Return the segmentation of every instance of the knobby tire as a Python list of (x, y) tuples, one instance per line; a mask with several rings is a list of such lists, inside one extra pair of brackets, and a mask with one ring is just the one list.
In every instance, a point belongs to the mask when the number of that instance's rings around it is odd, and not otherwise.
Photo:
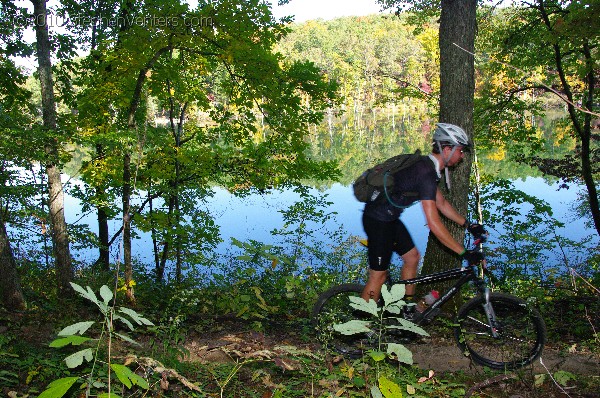
[(454, 330), (456, 340), (463, 353), (479, 364), (494, 369), (510, 370), (525, 366), (533, 362), (541, 355), (546, 339), (546, 330), (544, 322), (537, 310), (531, 307), (525, 300), (503, 293), (491, 293), (490, 298), (497, 320), (496, 326), (499, 336), (493, 338), (483, 306), (486, 299), (482, 296), (478, 296), (465, 303), (459, 310), (457, 317), (458, 322)]
[(326, 350), (331, 350), (349, 357), (354, 358), (362, 356), (364, 352), (372, 347), (372, 342), (365, 336), (361, 334), (347, 336), (336, 332), (333, 328), (333, 324), (340, 324), (357, 318), (356, 313), (350, 305), (349, 295), (359, 297), (365, 285), (350, 283), (335, 286), (324, 292), (319, 296), (313, 308), (312, 312), (311, 321), (317, 333), (317, 337)]

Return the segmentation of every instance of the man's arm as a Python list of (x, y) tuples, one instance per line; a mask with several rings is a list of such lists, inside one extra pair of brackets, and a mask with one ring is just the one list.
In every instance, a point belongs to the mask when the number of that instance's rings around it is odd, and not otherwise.
[[(460, 224), (465, 222), (465, 218), (461, 216), (454, 209), (443, 197), (439, 189), (435, 200), (422, 200), (421, 202), (428, 225), (431, 231), (442, 244), (458, 254), (462, 254), (465, 250), (462, 244), (455, 240), (443, 223), (440, 217), (440, 211), (448, 218)], [(443, 210), (439, 208), (440, 196), (443, 201), (442, 206)]]
[(438, 187), (436, 194), (436, 206), (439, 211), (446, 217), (461, 226), (465, 224), (466, 220), (463, 216), (459, 214), (451, 204), (445, 198)]

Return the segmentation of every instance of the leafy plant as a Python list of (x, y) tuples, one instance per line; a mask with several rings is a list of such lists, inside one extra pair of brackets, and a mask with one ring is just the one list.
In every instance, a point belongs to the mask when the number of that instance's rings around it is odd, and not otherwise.
[[(138, 325), (153, 326), (153, 323), (130, 308), (114, 306), (115, 297), (111, 289), (104, 285), (100, 288), (100, 300), (88, 285), (85, 289), (78, 284), (70, 283), (74, 290), (82, 297), (96, 305), (103, 316), (103, 320), (100, 326), (100, 334), (98, 338), (87, 337), (83, 335), (96, 325), (96, 321), (81, 321), (63, 328), (58, 334), (59, 338), (50, 343), (50, 347), (61, 348), (68, 346), (88, 346), (67, 356), (64, 360), (68, 368), (73, 369), (78, 367), (87, 362), (93, 363), (91, 369), (87, 375), (66, 377), (55, 380), (48, 385), (46, 390), (39, 395), (40, 398), (59, 398), (66, 394), (76, 383), (83, 379), (82, 388), (86, 388), (86, 396), (90, 396), (92, 388), (98, 389), (97, 397), (117, 397), (111, 392), (112, 372), (122, 385), (129, 389), (135, 386), (146, 390), (150, 387), (146, 380), (122, 364), (112, 363), (111, 350), (114, 338), (131, 343), (139, 344), (125, 334), (117, 332), (113, 323), (116, 319), (133, 331), (134, 323)], [(108, 357), (106, 362), (102, 361), (99, 356), (100, 349), (104, 343), (108, 348)], [(106, 374), (106, 383), (95, 375)], [(96, 369), (99, 365), (102, 369)], [(108, 392), (103, 392), (106, 388)]]
[[(377, 337), (377, 349), (369, 350), (369, 356), (376, 362), (380, 362), (388, 358), (395, 358), (398, 362), (409, 364), (413, 363), (412, 353), (404, 345), (393, 342), (383, 342), (385, 332), (393, 333), (402, 330), (424, 336), (430, 336), (427, 332), (415, 324), (403, 318), (401, 314), (408, 304), (403, 299), (405, 295), (405, 286), (401, 284), (395, 284), (390, 289), (384, 284), (381, 292), (384, 303), (380, 308), (374, 300), (367, 301), (359, 297), (350, 297), (350, 306), (356, 310), (372, 315), (373, 320), (352, 320), (342, 324), (334, 324), (334, 331), (346, 335), (364, 334)], [(379, 375), (378, 380), (378, 386), (371, 386), (371, 396), (376, 397), (394, 397), (401, 396), (400, 387), (384, 375)], [(387, 349), (383, 352), (383, 345), (387, 345)]]

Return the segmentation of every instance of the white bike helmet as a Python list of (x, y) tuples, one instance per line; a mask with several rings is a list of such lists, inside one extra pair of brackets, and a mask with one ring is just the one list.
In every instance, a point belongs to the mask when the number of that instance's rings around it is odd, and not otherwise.
[(447, 145), (469, 147), (470, 145), (468, 137), (464, 130), (458, 126), (452, 124), (446, 123), (437, 123), (436, 128), (433, 135), (433, 141), (438, 143), (442, 145)]
[(442, 153), (442, 147), (447, 146), (452, 146), (452, 150), (448, 156), (443, 158), (446, 178), (446, 184), (449, 190), (451, 188), (449, 170), (447, 167), (449, 160), (452, 157), (458, 146), (469, 148), (470, 146), (468, 137), (465, 131), (458, 126), (447, 123), (437, 123), (433, 136), (433, 142), (437, 147), (440, 153)]

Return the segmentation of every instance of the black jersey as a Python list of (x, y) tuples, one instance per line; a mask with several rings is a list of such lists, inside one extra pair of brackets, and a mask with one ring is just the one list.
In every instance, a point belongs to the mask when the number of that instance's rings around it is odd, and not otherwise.
[[(437, 186), (440, 178), (433, 162), (430, 157), (423, 157), (422, 159), (410, 167), (399, 171), (394, 176), (394, 189), (390, 196), (396, 206), (392, 205), (388, 200), (377, 202), (366, 203), (364, 211), (365, 215), (381, 221), (392, 221), (398, 218), (402, 212), (404, 207), (408, 207), (417, 201), (424, 200), (436, 200)], [(418, 196), (403, 196), (401, 192), (416, 192)]]

